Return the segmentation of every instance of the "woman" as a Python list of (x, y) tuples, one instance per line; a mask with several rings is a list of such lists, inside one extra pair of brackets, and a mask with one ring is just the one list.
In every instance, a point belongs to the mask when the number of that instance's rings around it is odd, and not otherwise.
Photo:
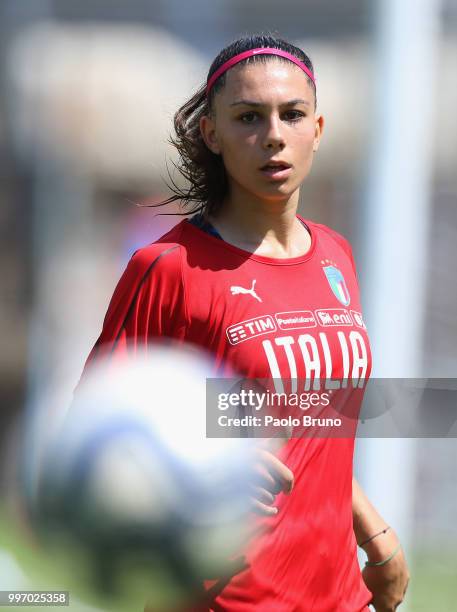
[[(167, 199), (193, 205), (194, 218), (183, 220), (159, 240), (134, 254), (112, 297), (101, 334), (88, 360), (101, 353), (123, 351), (127, 343), (145, 343), (160, 335), (201, 345), (212, 352), (217, 370), (222, 377), (230, 368), (247, 377), (283, 379), (342, 379), (350, 376), (368, 377), (371, 367), (369, 344), (361, 313), (354, 263), (349, 243), (332, 229), (297, 216), (300, 184), (306, 179), (323, 134), (324, 120), (316, 111), (316, 89), (312, 63), (300, 48), (267, 35), (242, 38), (221, 51), (209, 70), (207, 82), (176, 114), (174, 143), (180, 154), (180, 170), (191, 186)], [(227, 582), (208, 585), (210, 610), (281, 612), (318, 610), (355, 612), (367, 609), (370, 601), (378, 611), (393, 610), (403, 599), (409, 575), (397, 536), (374, 509), (352, 477), (354, 438), (291, 438), (280, 450), (259, 449), (257, 469), (263, 478), (255, 490), (254, 502), (261, 528), (246, 548), (244, 565)], [(357, 543), (363, 547), (369, 558), (362, 577), (357, 561)]]

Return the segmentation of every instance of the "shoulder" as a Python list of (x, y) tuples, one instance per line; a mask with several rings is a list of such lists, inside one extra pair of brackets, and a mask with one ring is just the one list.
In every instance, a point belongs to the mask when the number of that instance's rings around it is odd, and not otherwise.
[(149, 276), (152, 271), (161, 275), (166, 274), (180, 274), (181, 260), (182, 234), (184, 229), (183, 222), (180, 222), (156, 241), (135, 251), (130, 260), (128, 266), (129, 271), (136, 276), (140, 276), (144, 275)]
[(334, 246), (343, 251), (343, 252), (348, 259), (356, 277), (357, 277), (357, 272), (351, 244), (344, 236), (333, 229), (323, 224), (318, 223), (306, 219), (302, 219), (306, 224), (310, 226), (310, 229), (314, 231), (320, 242), (326, 241)]
[(326, 225), (304, 219), (305, 223), (311, 225), (314, 230), (316, 234), (325, 239), (332, 241), (342, 248), (351, 258), (352, 256), (352, 250), (350, 242), (341, 234)]

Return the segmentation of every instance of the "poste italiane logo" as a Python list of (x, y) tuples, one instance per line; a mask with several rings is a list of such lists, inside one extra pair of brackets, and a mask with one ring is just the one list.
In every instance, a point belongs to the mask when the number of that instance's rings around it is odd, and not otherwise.
[(331, 260), (326, 259), (321, 261), (322, 267), (333, 293), (340, 303), (347, 307), (350, 303), (350, 295), (348, 290), (342, 273)]

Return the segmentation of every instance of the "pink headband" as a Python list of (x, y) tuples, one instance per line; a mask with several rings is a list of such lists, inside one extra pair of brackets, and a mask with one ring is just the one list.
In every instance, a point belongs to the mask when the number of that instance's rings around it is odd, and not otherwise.
[(303, 70), (311, 80), (315, 84), (315, 78), (312, 72), (304, 63), (288, 52), (275, 48), (256, 48), (241, 53), (231, 58), (218, 68), (208, 80), (206, 90), (206, 95), (209, 95), (209, 93), (216, 80), (229, 69), (246, 58), (257, 55), (265, 54), (283, 57), (291, 61)]

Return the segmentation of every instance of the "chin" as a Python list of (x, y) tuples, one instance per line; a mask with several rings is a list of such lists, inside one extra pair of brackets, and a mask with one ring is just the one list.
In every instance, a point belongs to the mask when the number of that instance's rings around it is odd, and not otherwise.
[(234, 181), (235, 189), (242, 198), (243, 191), (247, 198), (256, 198), (256, 199), (272, 203), (277, 203), (284, 202), (285, 205), (291, 197), (296, 193), (299, 188), (301, 183), (297, 184), (297, 180), (293, 180), (293, 185), (291, 181), (264, 183), (266, 182), (252, 184), (247, 181)]
[(276, 184), (277, 185), (272, 184), (269, 189), (264, 189), (256, 191), (256, 196), (262, 199), (273, 201), (288, 201), (298, 190), (300, 185), (296, 185), (292, 186), (286, 183)]
[(279, 191), (275, 193), (260, 193), (256, 194), (257, 197), (267, 203), (274, 204), (282, 204), (286, 205), (289, 201), (292, 196), (294, 195), (295, 191), (285, 193)]

